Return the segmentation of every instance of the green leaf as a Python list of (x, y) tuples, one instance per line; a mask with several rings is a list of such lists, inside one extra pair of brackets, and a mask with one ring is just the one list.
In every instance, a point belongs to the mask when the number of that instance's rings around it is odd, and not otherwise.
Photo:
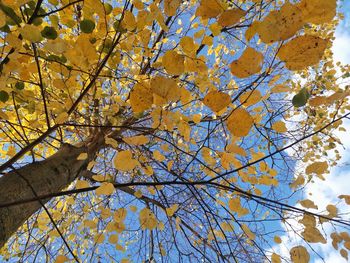
[(107, 16), (108, 15), (113, 11), (113, 6), (112, 5), (108, 3), (104, 3), (104, 8)]
[(5, 91), (1, 90), (0, 93), (0, 101), (2, 102), (6, 102), (9, 98), (9, 94)]
[(56, 39), (58, 35), (57, 32), (54, 27), (45, 26), (45, 27), (41, 32), (41, 34), (44, 38), (49, 39)]
[(15, 87), (15, 88), (19, 90), (23, 90), (24, 88), (24, 83), (19, 81), (20, 82), (16, 82)]
[(95, 29), (95, 25), (94, 21), (86, 19), (84, 19), (84, 20), (80, 22), (80, 28), (83, 33), (90, 33)]
[(8, 21), (8, 24), (12, 25), (16, 24), (20, 24), (22, 21), (22, 19), (17, 15), (13, 9), (0, 3), (0, 9), (5, 13), (7, 17), (11, 18), (11, 21)]
[(304, 88), (300, 90), (299, 93), (294, 96), (292, 100), (292, 104), (296, 107), (300, 107), (304, 106), (307, 102), (310, 96), (310, 95), (306, 88)]

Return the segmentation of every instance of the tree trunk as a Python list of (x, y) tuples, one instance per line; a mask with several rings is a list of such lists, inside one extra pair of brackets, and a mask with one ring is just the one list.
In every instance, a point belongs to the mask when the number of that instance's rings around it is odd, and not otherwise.
[[(85, 170), (89, 160), (93, 159), (99, 147), (95, 142), (94, 147), (76, 147), (71, 145), (65, 144), (53, 155), (45, 160), (29, 164), (3, 175), (0, 179), (0, 203), (7, 203), (13, 201), (31, 198), (35, 197), (33, 190), (39, 195), (43, 195), (56, 193), (67, 187), (71, 183)], [(42, 207), (39, 202), (32, 202), (24, 204), (12, 206), (4, 208), (0, 208), (0, 248), (2, 248), (7, 241), (28, 218)], [(77, 157), (83, 152), (89, 152), (89, 159), (77, 161)], [(49, 199), (41, 201), (45, 204)]]

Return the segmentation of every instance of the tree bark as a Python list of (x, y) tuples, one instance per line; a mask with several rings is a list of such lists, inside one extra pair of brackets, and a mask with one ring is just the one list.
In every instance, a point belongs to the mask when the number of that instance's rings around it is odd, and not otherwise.
[[(0, 203), (3, 203), (35, 197), (35, 195), (42, 195), (56, 193), (70, 185), (81, 173), (85, 171), (89, 160), (93, 159), (98, 150), (101, 145), (101, 137), (93, 143), (92, 147), (76, 147), (72, 145), (65, 144), (53, 155), (45, 160), (29, 164), (3, 175), (0, 179)], [(4, 208), (0, 208), (0, 249), (4, 246), (7, 241), (28, 218), (42, 207), (39, 201)], [(77, 160), (77, 156), (85, 152), (89, 154), (89, 158), (85, 160)], [(46, 203), (50, 199), (42, 200), (42, 203)]]

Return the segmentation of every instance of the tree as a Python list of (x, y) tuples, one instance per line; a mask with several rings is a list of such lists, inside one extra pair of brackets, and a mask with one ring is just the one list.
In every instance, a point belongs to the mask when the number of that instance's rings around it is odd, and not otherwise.
[[(143, 1), (47, 0), (2, 0), (0, 4), (1, 48), (0, 134), (1, 138), (0, 217), (0, 245), (3, 258), (25, 261), (81, 262), (85, 261), (150, 262), (166, 261), (247, 262), (281, 261), (308, 262), (313, 255), (312, 243), (330, 243), (329, 236), (335, 249), (345, 258), (350, 247), (349, 222), (339, 213), (335, 204), (328, 204), (326, 211), (320, 211), (311, 199), (306, 199), (303, 190), (306, 185), (321, 179), (340, 158), (337, 146), (342, 144), (333, 133), (344, 130), (343, 121), (349, 118), (349, 88), (341, 83), (349, 76), (349, 66), (333, 64), (331, 48), (335, 27), (341, 17), (336, 11), (336, 0), (317, 0), (286, 1), (260, 0)], [(300, 237), (298, 244), (290, 248), (290, 255), (280, 255), (275, 252), (283, 234), (292, 237), (293, 233)], [(340, 202), (350, 203), (350, 195), (339, 195)], [(323, 232), (323, 226), (333, 226), (332, 234)], [(283, 230), (279, 224), (289, 225)]]

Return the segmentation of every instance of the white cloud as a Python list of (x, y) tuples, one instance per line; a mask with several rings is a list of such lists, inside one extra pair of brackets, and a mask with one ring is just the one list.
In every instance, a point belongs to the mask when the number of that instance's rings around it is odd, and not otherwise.
[(333, 45), (333, 52), (335, 61), (339, 61), (343, 63), (344, 64), (350, 64), (350, 50), (349, 46), (350, 40), (350, 35), (349, 35), (344, 32), (342, 33), (337, 33)]

